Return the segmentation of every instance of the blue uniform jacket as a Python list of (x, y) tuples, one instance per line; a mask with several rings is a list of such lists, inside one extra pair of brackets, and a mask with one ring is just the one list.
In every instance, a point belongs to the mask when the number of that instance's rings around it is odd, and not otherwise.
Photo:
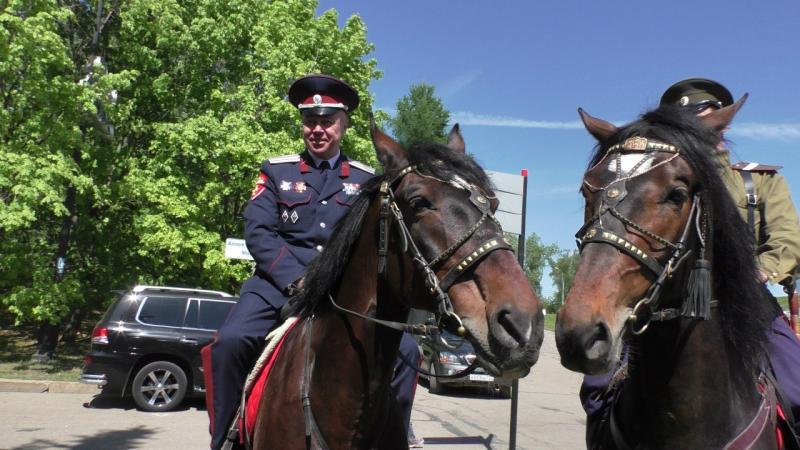
[(254, 275), (243, 284), (240, 295), (251, 292), (259, 295), (276, 308), (280, 308), (287, 300), (285, 293), (288, 286), (303, 276), (309, 263), (320, 253), (329, 239), (335, 225), (349, 210), (360, 190), (360, 186), (373, 176), (374, 171), (364, 164), (350, 160), (342, 153), (334, 168), (328, 171), (327, 181), (323, 180), (322, 171), (316, 167), (306, 151), (301, 154), (272, 158), (263, 163), (257, 182), (245, 211), (245, 238), (248, 249), (256, 263)]

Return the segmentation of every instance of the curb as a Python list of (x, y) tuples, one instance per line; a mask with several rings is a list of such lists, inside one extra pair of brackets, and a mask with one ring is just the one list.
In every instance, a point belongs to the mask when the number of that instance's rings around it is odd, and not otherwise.
[(96, 386), (76, 382), (33, 380), (0, 379), (0, 392), (42, 393), (59, 393), (82, 394), (100, 394), (100, 389)]

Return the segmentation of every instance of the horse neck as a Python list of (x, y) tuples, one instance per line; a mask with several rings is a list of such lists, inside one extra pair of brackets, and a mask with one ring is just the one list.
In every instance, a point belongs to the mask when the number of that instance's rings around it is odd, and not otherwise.
[(625, 434), (636, 436), (633, 442), (644, 443), (646, 448), (721, 448), (745, 426), (755, 413), (759, 398), (753, 386), (742, 386), (741, 361), (733, 357), (725, 341), (718, 311), (712, 308), (712, 318), (706, 321), (680, 319), (654, 324), (641, 336), (632, 342), (629, 380), (622, 395), (622, 404), (618, 413), (636, 420), (620, 420), (626, 429)]
[[(330, 390), (331, 380), (342, 380), (341, 385), (336, 387), (345, 395), (337, 395), (327, 399), (316, 396), (320, 401), (331, 403), (322, 407), (337, 413), (333, 421), (350, 426), (350, 448), (359, 448), (371, 445), (374, 438), (383, 428), (389, 401), (389, 382), (393, 373), (401, 333), (358, 317), (345, 314), (329, 308), (316, 319), (318, 323), (314, 330), (320, 337), (313, 340), (317, 343), (314, 349), (317, 354), (313, 389), (322, 392)], [(361, 235), (354, 247), (338, 287), (331, 293), (341, 307), (384, 320), (405, 321), (407, 310), (390, 306), (397, 302), (391, 295), (391, 290), (383, 287), (377, 272), (377, 202), (373, 202), (364, 220)], [(327, 439), (329, 432), (325, 431), (326, 425), (320, 424)], [(336, 355), (330, 358), (320, 358), (320, 355)], [(356, 429), (352, 430), (353, 424), (358, 424)]]

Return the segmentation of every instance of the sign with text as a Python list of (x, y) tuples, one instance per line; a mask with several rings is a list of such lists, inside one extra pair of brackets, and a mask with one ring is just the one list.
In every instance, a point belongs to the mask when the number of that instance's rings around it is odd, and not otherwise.
[(226, 258), (232, 259), (253, 260), (253, 258), (249, 252), (244, 239), (227, 238), (225, 244), (225, 250), (224, 254)]

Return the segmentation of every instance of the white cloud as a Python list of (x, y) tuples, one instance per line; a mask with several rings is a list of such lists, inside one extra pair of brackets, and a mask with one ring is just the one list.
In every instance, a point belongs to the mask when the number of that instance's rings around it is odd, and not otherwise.
[(788, 141), (800, 139), (800, 123), (773, 124), (767, 123), (743, 123), (739, 124), (734, 124), (728, 132), (729, 135), (735, 135), (756, 138), (772, 139)]
[(474, 70), (469, 72), (459, 75), (443, 83), (439, 89), (439, 96), (443, 98), (451, 97), (458, 93), (478, 79), (482, 73), (480, 70)]
[[(462, 125), (479, 126), (524, 128), (559, 130), (584, 130), (584, 125), (579, 121), (557, 121), (535, 120), (503, 116), (491, 116), (462, 111), (451, 113), (451, 123), (457, 122)], [(800, 140), (800, 123), (739, 123), (732, 126), (728, 133), (729, 135), (742, 136), (752, 138), (768, 139), (789, 141)], [(619, 126), (623, 125), (624, 121), (613, 122)]]
[(462, 125), (526, 128), (547, 129), (561, 129), (565, 130), (576, 129), (584, 129), (583, 124), (579, 121), (570, 121), (566, 122), (550, 121), (532, 120), (501, 116), (489, 116), (460, 111), (451, 114), (451, 122), (457, 122)]

